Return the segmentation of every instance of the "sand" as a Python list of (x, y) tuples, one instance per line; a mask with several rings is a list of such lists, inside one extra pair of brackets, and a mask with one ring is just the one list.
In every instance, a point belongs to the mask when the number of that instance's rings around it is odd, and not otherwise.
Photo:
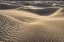
[[(54, 8), (57, 10), (55, 10), (50, 14), (48, 14), (44, 16), (45, 15), (40, 15), (32, 12), (21, 10), (12, 9), (10, 10), (0, 10), (0, 28), (1, 26), (0, 31), (0, 35), (1, 33), (0, 37), (0, 41), (11, 42), (64, 42), (64, 10), (63, 12), (64, 9), (62, 8), (57, 8), (59, 9)], [(44, 11), (43, 9), (42, 13)]]
[(0, 4), (0, 10), (9, 9), (14, 9), (19, 7), (11, 4)]

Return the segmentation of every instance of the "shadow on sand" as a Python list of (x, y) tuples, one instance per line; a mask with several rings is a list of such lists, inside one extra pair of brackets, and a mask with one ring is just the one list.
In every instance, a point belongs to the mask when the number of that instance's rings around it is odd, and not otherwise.
[(52, 14), (56, 12), (59, 8), (45, 8), (43, 9), (20, 9), (18, 10), (22, 10), (34, 13), (38, 15), (45, 16), (51, 15)]
[(0, 10), (10, 9), (14, 9), (19, 7), (18, 6), (8, 5), (4, 4), (0, 4)]

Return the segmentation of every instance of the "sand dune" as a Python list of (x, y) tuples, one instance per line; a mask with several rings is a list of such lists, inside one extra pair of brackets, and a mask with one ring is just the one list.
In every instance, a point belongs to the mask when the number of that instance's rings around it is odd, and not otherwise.
[(18, 8), (18, 6), (14, 6), (10, 4), (11, 5), (4, 4), (0, 4), (0, 10), (3, 9), (13, 9)]
[[(52, 14), (58, 10), (60, 9), (58, 8), (52, 7), (54, 8), (49, 8), (37, 9), (24, 9), (20, 8), (22, 9), (19, 8), (19, 10), (23, 10), (28, 11), (34, 13), (38, 15), (44, 16)], [(36, 6), (35, 8), (37, 8)], [(31, 6), (31, 8), (32, 8), (32, 7)]]
[(60, 8), (59, 10), (52, 15), (50, 16), (55, 17), (60, 17), (58, 18), (63, 17), (64, 17), (64, 8)]
[[(34, 13), (29, 12), (20, 10), (0, 10), (0, 28), (1, 26), (0, 31), (0, 35), (1, 33), (0, 37), (0, 41), (11, 42), (64, 42), (64, 17), (63, 14), (64, 16), (63, 12), (64, 14), (63, 10), (64, 10), (63, 8), (59, 8), (58, 10), (53, 13), (51, 13), (51, 14), (47, 16), (42, 16), (44, 15), (41, 16)], [(62, 16), (63, 18), (61, 18)], [(58, 18), (55, 18), (56, 17)]]

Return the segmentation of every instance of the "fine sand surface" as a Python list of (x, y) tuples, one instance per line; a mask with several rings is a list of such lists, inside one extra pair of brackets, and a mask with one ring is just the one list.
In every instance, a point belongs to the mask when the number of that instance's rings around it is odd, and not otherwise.
[(47, 13), (47, 17), (45, 14), (45, 16), (34, 13), (28, 11), (20, 10), (10, 9), (12, 10), (0, 10), (0, 41), (11, 42), (64, 42), (64, 10), (63, 12), (64, 9), (62, 8), (58, 8), (58, 9), (53, 12), (55, 13), (52, 12), (49, 16)]

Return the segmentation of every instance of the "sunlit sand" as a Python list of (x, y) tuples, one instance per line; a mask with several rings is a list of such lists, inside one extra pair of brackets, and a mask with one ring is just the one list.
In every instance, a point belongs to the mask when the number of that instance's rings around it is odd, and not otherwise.
[(42, 14), (42, 16), (38, 14), (27, 11), (14, 9), (2, 10), (0, 10), (0, 32), (1, 36), (0, 34), (0, 40), (7, 42), (64, 42), (64, 10), (63, 12), (64, 8), (60, 8), (60, 7), (55, 11), (53, 12), (55, 13), (50, 13), (52, 14), (45, 16), (47, 15), (43, 16)]

